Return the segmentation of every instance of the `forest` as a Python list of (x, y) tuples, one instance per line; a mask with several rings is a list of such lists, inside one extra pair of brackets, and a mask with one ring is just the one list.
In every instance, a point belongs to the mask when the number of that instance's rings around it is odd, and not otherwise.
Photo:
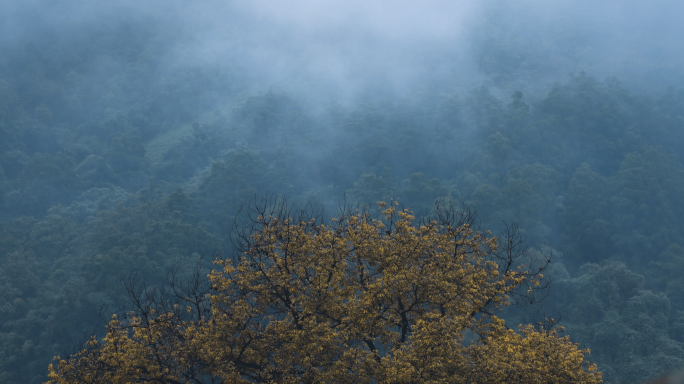
[[(479, 227), (496, 235), (516, 223), (531, 255), (551, 255), (546, 296), (540, 304), (507, 308), (503, 316), (510, 324), (533, 323), (554, 317), (572, 341), (587, 349), (606, 383), (642, 383), (684, 368), (684, 72), (677, 41), (669, 18), (653, 31), (652, 23), (629, 33), (630, 41), (618, 41), (625, 26), (593, 24), (571, 15), (563, 23), (520, 23), (522, 11), (494, 1), (458, 36), (436, 37), (429, 31), (412, 40), (397, 32), (356, 31), (347, 41), (336, 33), (301, 42), (317, 25), (279, 35), (280, 23), (267, 32), (234, 15), (225, 26), (214, 18), (247, 11), (207, 1), (219, 16), (211, 16), (178, 0), (164, 12), (126, 2), (108, 6), (37, 0), (26, 6), (0, 5), (0, 142), (0, 382), (8, 384), (43, 384), (55, 356), (73, 354), (90, 335), (103, 336), (105, 323), (128, 304), (125, 279), (137, 275), (150, 287), (162, 287), (171, 271), (189, 279), (199, 261), (208, 274), (213, 260), (232, 251), (231, 229), (246, 220), (244, 206), (263, 196), (283, 196), (292, 206), (320, 208), (329, 219), (341, 204), (364, 206), (395, 200), (419, 216), (432, 214), (436, 202), (452, 202), (474, 209)], [(344, 72), (311, 52), (337, 46), (339, 56), (355, 55)], [(330, 66), (324, 71), (304, 66), (307, 61)], [(347, 47), (367, 40), (362, 49)]]

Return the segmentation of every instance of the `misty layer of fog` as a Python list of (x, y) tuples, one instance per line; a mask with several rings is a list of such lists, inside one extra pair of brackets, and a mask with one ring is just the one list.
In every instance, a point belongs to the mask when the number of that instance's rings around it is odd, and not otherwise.
[(473, 205), (485, 226), (496, 232), (506, 223), (518, 222), (532, 252), (553, 252), (552, 295), (535, 314), (512, 310), (506, 315), (515, 321), (535, 322), (547, 314), (560, 315), (569, 335), (592, 352), (607, 383), (640, 382), (684, 367), (684, 111), (684, 2), (661, 0), (385, 1), (337, 0), (315, 1), (127, 0), (111, 1), (67, 0), (0, 1), (0, 383), (42, 383), (51, 357), (74, 345), (86, 330), (103, 331), (97, 308), (111, 310), (125, 297), (118, 284), (122, 276), (137, 269), (154, 285), (172, 268), (228, 248), (227, 231), (251, 197), (274, 192), (301, 206), (308, 202), (331, 213), (341, 201), (363, 204), (394, 198), (419, 213), (428, 212), (437, 198)]
[[(451, 92), (468, 89), (484, 84), (500, 89), (506, 97), (510, 89), (521, 89), (525, 94), (542, 96), (554, 81), (562, 81), (568, 74), (583, 71), (598, 78), (616, 75), (628, 88), (653, 89), (682, 81), (683, 25), (679, 22), (684, 6), (673, 1), (633, 1), (487, 1), (457, 2), (363, 1), (287, 2), (258, 1), (235, 3), (221, 1), (115, 2), (63, 1), (7, 2), (2, 6), (0, 32), (4, 70), (17, 69), (25, 55), (37, 55), (66, 66), (78, 54), (78, 44), (96, 34), (108, 34), (110, 38), (130, 39), (131, 44), (145, 44), (138, 39), (157, 39), (164, 42), (160, 52), (89, 52), (81, 66), (94, 84), (105, 82), (137, 54), (155, 55), (155, 76), (168, 76), (180, 67), (191, 68), (201, 67), (241, 79), (248, 91), (262, 91), (276, 86), (318, 101), (351, 103), (369, 95), (404, 95), (412, 91)], [(137, 34), (142, 25), (147, 27), (143, 35)], [(217, 102), (223, 102), (221, 93), (216, 91)]]

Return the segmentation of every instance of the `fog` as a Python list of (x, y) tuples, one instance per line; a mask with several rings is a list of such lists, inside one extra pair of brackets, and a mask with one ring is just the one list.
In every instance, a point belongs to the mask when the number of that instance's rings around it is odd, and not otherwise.
[(129, 0), (10, 0), (0, 1), (0, 383), (43, 383), (52, 356), (72, 350), (85, 331), (104, 332), (97, 312), (113, 314), (126, 299), (120, 279), (136, 271), (152, 285), (162, 285), (168, 270), (231, 251), (229, 232), (255, 197), (277, 194), (297, 206), (309, 205), (331, 214), (341, 204), (372, 204), (393, 198), (420, 214), (433, 212), (434, 203), (448, 201), (475, 209), (481, 228), (497, 234), (510, 223), (518, 223), (532, 255), (552, 255), (551, 290), (542, 307), (508, 310), (504, 317), (513, 324), (534, 322), (558, 315), (572, 339), (589, 349), (608, 383), (641, 383), (684, 366), (684, 123), (684, 3), (664, 0), (377, 1), (345, 0), (311, 1)]
[[(583, 71), (599, 79), (615, 75), (628, 87), (650, 90), (682, 81), (682, 25), (679, 21), (683, 5), (669, 1), (644, 2), (636, 1), (480, 1), (466, 2), (428, 1), (419, 3), (404, 1), (378, 1), (371, 4), (360, 1), (289, 2), (253, 1), (244, 4), (219, 1), (117, 2), (35, 1), (5, 2), (2, 6), (2, 24), (3, 66), (6, 72), (32, 48), (46, 59), (57, 63), (69, 60), (68, 55), (86, 41), (104, 33), (124, 39), (156, 39), (159, 59), (152, 74), (167, 77), (180, 67), (205, 67), (240, 78), (251, 92), (280, 87), (319, 100), (352, 103), (363, 95), (384, 91), (392, 95), (405, 95), (416, 90), (435, 92), (461, 91), (485, 84), (510, 94), (510, 89), (527, 88), (541, 97), (554, 81), (562, 81), (568, 74)], [(103, 51), (90, 53), (81, 65), (88, 69), (90, 82), (100, 83), (109, 77), (121, 75), (120, 68), (107, 68), (104, 62), (129, 63), (132, 59), (123, 52)], [(130, 50), (127, 55), (144, 53)]]

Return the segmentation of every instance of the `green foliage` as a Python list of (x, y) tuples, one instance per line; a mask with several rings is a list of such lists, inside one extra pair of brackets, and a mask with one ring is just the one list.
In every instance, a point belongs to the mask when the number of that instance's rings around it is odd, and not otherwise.
[(642, 151), (628, 154), (622, 162), (619, 170), (614, 176), (606, 178), (592, 171), (588, 165), (584, 164), (578, 169), (570, 182), (565, 202), (567, 210), (565, 216), (567, 230), (564, 235), (569, 247), (590, 260), (594, 260), (618, 254), (627, 260), (637, 261), (641, 264), (664, 251), (672, 243), (682, 244), (683, 240), (678, 228), (682, 228), (682, 209), (684, 201), (684, 169), (675, 156), (664, 153), (662, 149), (653, 147), (645, 147)]
[[(156, 195), (157, 199), (146, 202), (129, 197), (119, 188), (95, 188), (80, 196), (81, 202), (76, 202), (68, 207), (56, 207), (45, 219), (20, 218), (11, 225), (0, 224), (0, 285), (3, 289), (0, 298), (0, 306), (3, 310), (3, 319), (0, 325), (0, 354), (13, 357), (2, 360), (1, 368), (4, 382), (11, 383), (44, 381), (43, 367), (50, 359), (99, 323), (98, 309), (114, 310), (124, 297), (119, 288), (123, 276), (135, 272), (142, 274), (150, 284), (162, 284), (168, 271), (176, 267), (184, 267), (202, 255), (209, 257), (221, 248), (219, 240), (205, 229), (199, 218), (197, 204), (179, 188), (168, 194), (157, 188), (142, 194), (141, 198)], [(34, 372), (27, 378), (24, 372)]]
[(609, 182), (601, 175), (593, 171), (588, 164), (583, 163), (575, 172), (570, 182), (563, 200), (565, 209), (564, 218), (565, 223), (563, 237), (570, 251), (577, 255), (590, 260), (608, 255), (610, 250), (610, 231), (608, 223), (609, 218), (608, 189)]
[(577, 277), (557, 280), (553, 289), (552, 301), (558, 310), (562, 310), (567, 332), (576, 340), (590, 349), (597, 363), (603, 370), (606, 380), (610, 382), (644, 382), (664, 372), (671, 372), (681, 367), (684, 363), (684, 344), (678, 336), (682, 313), (672, 313), (670, 300), (664, 292), (656, 293), (645, 289), (646, 280), (643, 276), (630, 271), (624, 264), (617, 262), (607, 262), (602, 264), (586, 264), (580, 268), (580, 273)]
[(432, 208), (436, 199), (442, 197), (446, 197), (448, 194), (448, 189), (442, 185), (441, 181), (436, 178), (430, 179), (426, 178), (424, 174), (420, 173), (412, 173), (403, 183), (403, 187), (400, 193), (402, 200), (411, 202), (416, 208), (416, 210), (423, 210)]
[[(591, 348), (608, 382), (630, 382), (650, 378), (684, 363), (680, 350), (684, 339), (684, 155), (684, 91), (673, 87), (651, 97), (630, 94), (615, 78), (600, 81), (582, 72), (541, 92), (556, 79), (530, 84), (557, 64), (543, 35), (523, 41), (505, 34), (509, 26), (493, 24), (481, 34), (480, 68), (487, 74), (486, 84), (459, 95), (409, 91), (404, 98), (364, 98), (362, 103), (310, 111), (300, 98), (279, 90), (255, 94), (237, 79), (229, 62), (221, 70), (180, 65), (159, 74), (168, 46), (179, 52), (171, 36), (155, 36), (140, 19), (124, 32), (112, 21), (102, 22), (99, 32), (70, 47), (50, 39), (35, 41), (36, 49), (2, 62), (0, 88), (0, 242), (0, 382), (16, 384), (44, 382), (44, 367), (54, 355), (100, 324), (97, 307), (116, 307), (122, 299), (120, 279), (135, 270), (153, 286), (161, 284), (170, 269), (230, 247), (226, 232), (241, 215), (241, 206), (256, 194), (284, 193), (291, 202), (332, 213), (340, 201), (363, 204), (396, 198), (422, 214), (446, 197), (475, 207), (482, 227), (497, 232), (507, 223), (518, 223), (530, 246), (539, 250), (549, 241), (559, 258), (554, 283), (556, 290), (540, 311), (559, 313), (571, 337)], [(506, 315), (532, 323), (531, 315), (510, 312)]]
[(397, 184), (392, 182), (392, 176), (389, 168), (385, 168), (380, 176), (376, 176), (374, 172), (364, 173), (357, 182), (354, 182), (354, 188), (348, 190), (347, 193), (352, 201), (363, 202), (366, 204), (370, 204), (375, 201), (389, 201), (397, 196)]

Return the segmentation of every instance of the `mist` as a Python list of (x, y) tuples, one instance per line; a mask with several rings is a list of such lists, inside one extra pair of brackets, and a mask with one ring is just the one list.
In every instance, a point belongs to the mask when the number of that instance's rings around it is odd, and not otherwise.
[(590, 350), (607, 383), (641, 383), (684, 367), (684, 118), (684, 3), (669, 1), (540, 1), (340, 1), (144, 1), (28, 0), (0, 2), (0, 361), (0, 383), (43, 383), (51, 357), (71, 351), (85, 331), (102, 336), (100, 313), (114, 314), (126, 300), (119, 281), (135, 271), (152, 286), (162, 286), (169, 269), (191, 265), (202, 255), (209, 270), (211, 258), (231, 251), (229, 230), (244, 219), (244, 207), (256, 198), (276, 195), (296, 206), (323, 209), (330, 218), (341, 204), (369, 204), (394, 199), (420, 215), (430, 215), (437, 201), (470, 207), (477, 212), (481, 229), (498, 233), (517, 222), (532, 255), (552, 255), (551, 291), (541, 307), (508, 310), (504, 317), (515, 324), (543, 321), (546, 315), (559, 317), (571, 338)]
[[(277, 87), (302, 94), (302, 99), (353, 103), (373, 94), (406, 95), (417, 90), (436, 92), (464, 91), (485, 83), (506, 96), (521, 87), (542, 97), (554, 81), (562, 81), (568, 74), (582, 71), (599, 79), (616, 75), (629, 89), (662, 88), (682, 80), (682, 25), (677, 22), (683, 6), (666, 1), (644, 3), (636, 1), (563, 1), (550, 3), (541, 1), (427, 2), (375, 2), (370, 5), (363, 2), (278, 2), (258, 1), (241, 4), (218, 1), (187, 2), (175, 1), (161, 3), (124, 1), (114, 3), (29, 1), (3, 5), (2, 20), (3, 67), (7, 69), (34, 47), (35, 53), (56, 64), (69, 60), (81, 43), (102, 34), (133, 39), (155, 39), (156, 43), (154, 76), (163, 77), (185, 68), (202, 68), (240, 79), (248, 92), (264, 91)], [(132, 49), (125, 52), (90, 52), (81, 64), (93, 84), (121, 74), (122, 66), (144, 52)], [(215, 95), (219, 103), (231, 93), (226, 90)]]

